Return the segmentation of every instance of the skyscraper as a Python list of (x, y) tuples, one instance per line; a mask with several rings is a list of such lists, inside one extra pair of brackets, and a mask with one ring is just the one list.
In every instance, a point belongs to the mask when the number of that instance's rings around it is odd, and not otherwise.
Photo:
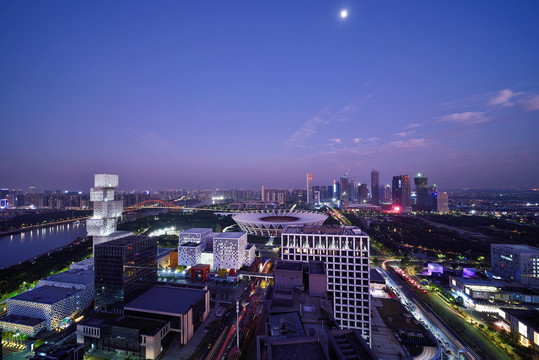
[(95, 245), (94, 250), (95, 285), (95, 308), (102, 311), (121, 313), (124, 305), (155, 285), (157, 278), (157, 241), (155, 237), (137, 236), (135, 235), (109, 241)]
[(416, 192), (417, 196), (416, 199), (415, 210), (419, 211), (423, 211), (430, 210), (427, 205), (428, 199), (428, 192), (427, 188), (428, 178), (425, 174), (418, 173), (414, 180), (416, 188)]
[(369, 237), (358, 228), (353, 226), (334, 227), (325, 225), (319, 226), (289, 226), (282, 234), (282, 259), (293, 261), (321, 261), (325, 263), (327, 270), (327, 292), (333, 300), (333, 308), (335, 321), (343, 328), (358, 329), (365, 340), (370, 343), (370, 306), (369, 283), (370, 277), (369, 254)]
[(313, 190), (312, 179), (312, 174), (307, 174), (307, 203), (312, 203), (314, 200)]
[(366, 182), (361, 184), (359, 184), (358, 191), (358, 202), (361, 204), (363, 204), (367, 202), (368, 194), (368, 190)]
[(379, 200), (379, 172), (375, 170), (371, 170), (371, 188), (372, 204), (375, 205), (379, 205), (380, 201)]
[(115, 189), (118, 185), (119, 180), (118, 175), (104, 174), (94, 174), (94, 187), (90, 189), (90, 201), (94, 202), (94, 213), (92, 217), (86, 221), (87, 234), (93, 237), (93, 246), (101, 243), (133, 234), (130, 232), (117, 232), (117, 219), (122, 215), (123, 207), (123, 200), (115, 200)]
[(340, 182), (341, 196), (340, 198), (342, 202), (342, 206), (346, 208), (347, 206), (348, 208), (349, 195), (349, 191), (348, 178), (345, 174), (340, 178)]
[(409, 175), (400, 175), (393, 177), (392, 186), (392, 194), (393, 204), (400, 207), (403, 212), (410, 211), (412, 205), (411, 200), (411, 185)]

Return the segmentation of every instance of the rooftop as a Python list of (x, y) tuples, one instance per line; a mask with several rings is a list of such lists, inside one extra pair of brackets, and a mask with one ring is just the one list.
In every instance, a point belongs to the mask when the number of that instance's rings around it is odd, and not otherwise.
[(112, 325), (139, 330), (144, 335), (148, 335), (153, 336), (164, 327), (167, 322), (164, 320), (152, 319), (130, 316), (119, 316), (114, 314), (97, 312), (91, 318), (87, 319), (82, 322), (83, 325), (93, 327), (100, 327), (103, 325)]
[(207, 245), (203, 242), (195, 242), (189, 241), (191, 242), (187, 242), (179, 245), (181, 246), (179, 247), (194, 247), (205, 246)]
[(347, 329), (345, 330), (333, 330), (329, 331), (329, 341), (335, 349), (338, 357), (344, 359), (350, 360), (357, 359), (361, 360), (378, 359), (369, 346), (361, 336), (357, 330)]
[(255, 246), (254, 244), (248, 244), (245, 249), (248, 250), (249, 250)]
[(370, 282), (379, 283), (384, 283), (385, 285), (385, 280), (376, 269), (372, 268), (370, 270)]
[(505, 308), (499, 308), (503, 311), (510, 314), (515, 317), (520, 321), (530, 327), (534, 329), (536, 332), (539, 331), (539, 310), (521, 310)]
[(124, 246), (143, 241), (150, 239), (148, 236), (140, 235), (131, 235), (129, 236), (120, 238), (112, 240), (102, 243), (96, 245), (96, 247), (99, 246), (99, 247), (104, 246)]
[(48, 304), (53, 304), (57, 302), (73, 295), (81, 290), (60, 287), (48, 286), (42, 286), (29, 291), (23, 293), (12, 298), (6, 301), (15, 300), (19, 300), (39, 303)]
[(476, 279), (471, 278), (455, 277), (451, 277), (454, 279), (460, 282), (465, 285), (474, 286), (487, 286), (498, 287), (502, 287), (502, 285), (496, 282), (488, 280)]
[(68, 270), (45, 278), (41, 280), (44, 280), (58, 282), (78, 284), (88, 284), (94, 282), (94, 271), (90, 270), (77, 269)]
[(160, 258), (161, 258), (170, 254), (175, 249), (171, 248), (162, 247), (158, 247), (157, 253), (157, 257)]
[(539, 248), (534, 247), (526, 245), (522, 245), (502, 244), (492, 244), (492, 247), (501, 248), (512, 249), (510, 250), (521, 252), (535, 253), (539, 254)]
[(325, 353), (321, 345), (318, 341), (318, 338), (292, 338), (290, 339), (278, 339), (269, 343), (268, 350), (271, 354), (271, 359), (276, 360), (288, 360), (304, 358), (307, 356), (311, 360), (326, 360), (327, 358)]
[(204, 298), (206, 291), (197, 289), (182, 288), (165, 286), (155, 286), (129, 303), (124, 308), (125, 310), (142, 311), (158, 313), (175, 314), (186, 314), (190, 308), (199, 301)]
[(307, 225), (290, 225), (284, 230), (283, 234), (316, 234), (339, 235), (366, 236), (369, 236), (360, 230), (357, 226), (348, 226), (326, 225), (313, 225), (315, 226)]
[(309, 264), (309, 273), (312, 274), (319, 274), (323, 275), (326, 273), (325, 270), (324, 263), (320, 261), (310, 261)]
[(191, 228), (181, 232), (180, 235), (185, 234), (204, 234), (212, 232), (212, 228)]
[(214, 241), (216, 239), (239, 239), (247, 234), (244, 232), (225, 232), (219, 234), (214, 237)]
[(275, 266), (275, 270), (300, 271), (304, 270), (303, 269), (303, 264), (302, 262), (290, 261), (286, 261), (280, 260), (278, 261), (277, 261)]

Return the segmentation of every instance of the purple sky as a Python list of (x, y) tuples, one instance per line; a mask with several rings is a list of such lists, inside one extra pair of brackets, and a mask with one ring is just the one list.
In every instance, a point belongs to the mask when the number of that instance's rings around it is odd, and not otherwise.
[[(0, 180), (1, 187), (87, 190), (95, 172), (119, 173), (123, 189), (214, 188), (305, 187), (305, 173), (312, 173), (314, 185), (326, 185), (350, 169), (349, 178), (370, 182), (370, 169), (379, 169), (381, 182), (388, 183), (393, 175), (423, 172), (442, 189), (462, 187), (539, 187), (539, 2), (533, 1), (309, 1), (11, 1), (0, 2), (0, 117), (2, 126)], [(338, 15), (341, 9), (348, 8), (349, 18), (342, 20)]]

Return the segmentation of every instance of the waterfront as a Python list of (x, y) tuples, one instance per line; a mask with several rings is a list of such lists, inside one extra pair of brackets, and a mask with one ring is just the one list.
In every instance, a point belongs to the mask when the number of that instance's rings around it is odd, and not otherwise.
[(2, 250), (0, 253), (0, 268), (5, 268), (42, 254), (54, 249), (70, 243), (80, 237), (86, 236), (85, 222), (78, 224), (74, 222), (35, 229), (15, 234), (0, 237), (0, 247)]

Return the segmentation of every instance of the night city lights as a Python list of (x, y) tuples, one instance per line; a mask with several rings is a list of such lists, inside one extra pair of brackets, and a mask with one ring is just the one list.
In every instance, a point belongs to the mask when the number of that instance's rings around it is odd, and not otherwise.
[(305, 359), (442, 360), (539, 359), (539, 66), (539, 2), (464, 2), (366, 2), (260, 1), (94, 2), (22, 1), (7, 0), (0, 2), (0, 116), (2, 123), (0, 182), (0, 359), (93, 359), (290, 360)]

